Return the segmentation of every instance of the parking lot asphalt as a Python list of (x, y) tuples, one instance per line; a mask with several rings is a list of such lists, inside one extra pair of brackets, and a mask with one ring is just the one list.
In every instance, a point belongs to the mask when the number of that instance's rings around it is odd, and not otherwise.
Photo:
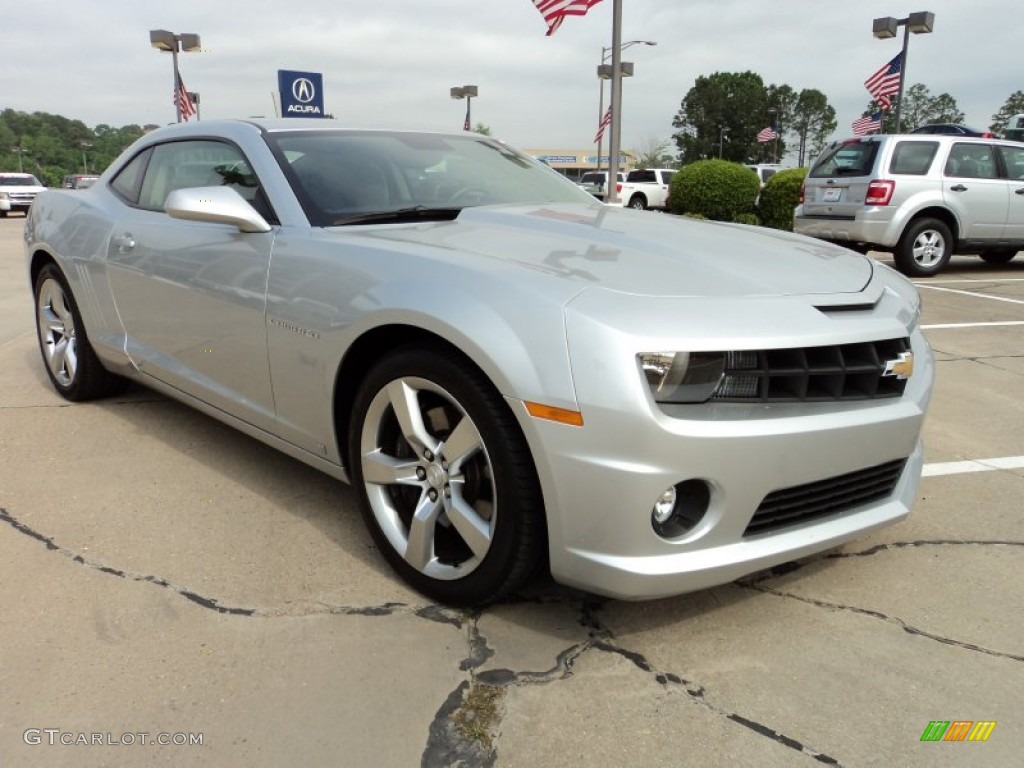
[[(192, 410), (139, 387), (111, 400), (72, 406), (53, 393), (39, 358), (21, 243), (21, 218), (0, 222), (0, 766), (807, 766), (1018, 766), (1024, 747), (1024, 395), (1024, 255), (1000, 269), (960, 256), (940, 277), (921, 283), (926, 331), (937, 357), (937, 385), (926, 427), (926, 474), (910, 519), (830, 552), (696, 594), (648, 603), (611, 602), (541, 582), (516, 599), (480, 612), (461, 612), (430, 604), (393, 577), (364, 530), (351, 489)], [(931, 722), (995, 722), (987, 741), (921, 741)]]

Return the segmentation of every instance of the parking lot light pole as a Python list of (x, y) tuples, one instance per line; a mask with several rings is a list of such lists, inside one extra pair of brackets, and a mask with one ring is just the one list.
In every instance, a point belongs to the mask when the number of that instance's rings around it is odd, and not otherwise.
[(451, 98), (460, 100), (465, 98), (466, 102), (466, 112), (463, 129), (467, 131), (472, 131), (471, 114), (471, 102), (472, 98), (478, 96), (478, 86), (474, 85), (466, 85), (459, 87), (451, 87), (450, 92)]
[(82, 140), (80, 143), (82, 153), (83, 167), (83, 174), (88, 175), (86, 150), (92, 147), (92, 143), (86, 140)]
[(176, 120), (179, 124), (182, 120), (181, 103), (178, 97), (180, 78), (178, 62), (178, 51), (193, 52), (201, 49), (200, 35), (193, 33), (176, 34), (165, 30), (149, 30), (151, 46), (163, 52), (171, 52), (174, 78), (173, 91), (176, 110)]
[(904, 34), (902, 47), (900, 79), (895, 112), (896, 133), (901, 132), (901, 110), (908, 69), (908, 46), (910, 33), (919, 34), (932, 33), (934, 25), (934, 12), (916, 12), (903, 19), (898, 19), (894, 17), (882, 17), (873, 19), (873, 36), (878, 39), (886, 39), (895, 37), (899, 26), (904, 26)]
[[(606, 63), (611, 54), (611, 47), (602, 47), (601, 62), (597, 69), (597, 73), (599, 81), (599, 102), (598, 123), (599, 127), (604, 119), (605, 109), (604, 103), (605, 91), (605, 81), (610, 80), (612, 76), (612, 66)], [(625, 50), (635, 45), (655, 46), (658, 42), (647, 40), (632, 40), (621, 44), (620, 50)], [(596, 168), (599, 172), (602, 166), (603, 132), (601, 132), (598, 142)], [(623, 76), (632, 76), (633, 66), (631, 62), (622, 62)]]

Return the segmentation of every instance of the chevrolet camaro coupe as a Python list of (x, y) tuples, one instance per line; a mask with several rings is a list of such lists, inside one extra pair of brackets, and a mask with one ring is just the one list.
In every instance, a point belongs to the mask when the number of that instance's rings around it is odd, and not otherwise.
[(648, 599), (700, 589), (840, 544), (908, 515), (923, 467), (920, 435), (933, 380), (933, 357), (919, 327), (919, 297), (908, 280), (873, 260), (825, 242), (750, 226), (715, 223), (605, 206), (554, 171), (497, 140), (479, 134), (340, 129), (334, 120), (207, 121), (158, 129), (131, 146), (89, 190), (40, 193), (25, 224), (26, 251), (42, 358), (54, 388), (67, 400), (82, 401), (118, 392), (130, 380), (161, 391), (353, 486), (374, 541), (397, 572), (429, 598), (452, 605), (478, 605), (507, 595), (544, 567), (559, 582), (620, 599)]

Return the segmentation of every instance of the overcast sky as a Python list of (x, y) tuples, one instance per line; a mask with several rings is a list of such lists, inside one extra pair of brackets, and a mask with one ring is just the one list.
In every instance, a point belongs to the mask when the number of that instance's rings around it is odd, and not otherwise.
[[(347, 124), (461, 129), (465, 104), (449, 98), (450, 86), (477, 84), (481, 95), (473, 101), (473, 121), (490, 125), (493, 134), (521, 148), (581, 148), (590, 145), (598, 118), (599, 84), (595, 74), (603, 46), (611, 45), (613, 0), (604, 0), (582, 18), (569, 18), (551, 38), (531, 0), (173, 0), (28, 0), (6, 10), (0, 19), (4, 53), (0, 74), (0, 108), (56, 113), (94, 126), (174, 122), (171, 55), (150, 48), (149, 29), (200, 33), (204, 51), (181, 55), (181, 73), (187, 88), (201, 93), (202, 119), (273, 114), (278, 68), (323, 72), (326, 109)], [(928, 10), (936, 14), (934, 34), (911, 36), (908, 84), (924, 83), (934, 96), (946, 91), (956, 99), (969, 125), (985, 128), (1013, 91), (1024, 89), (1020, 36), (1024, 21), (1022, 0), (932, 0), (908, 5), (895, 0), (623, 0), (623, 40), (655, 40), (657, 47), (633, 46), (623, 58), (635, 62), (635, 76), (624, 81), (623, 148), (633, 148), (673, 134), (672, 119), (697, 76), (752, 70), (771, 83), (822, 90), (836, 110), (843, 135), (870, 100), (862, 81), (898, 52), (903, 38), (876, 40), (870, 35), (872, 18)]]

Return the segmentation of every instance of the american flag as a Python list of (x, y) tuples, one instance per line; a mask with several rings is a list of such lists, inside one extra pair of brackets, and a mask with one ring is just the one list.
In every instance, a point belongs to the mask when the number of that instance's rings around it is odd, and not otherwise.
[(865, 87), (878, 103), (885, 109), (891, 109), (891, 97), (899, 93), (902, 74), (903, 56), (902, 51), (865, 81)]
[(612, 118), (612, 110), (610, 105), (601, 120), (596, 134), (593, 143), (599, 143), (603, 138), (606, 129), (610, 123)]
[(773, 126), (767, 126), (758, 133), (756, 138), (759, 143), (764, 143), (772, 141), (778, 138), (779, 135)]
[(177, 77), (177, 87), (172, 101), (176, 105), (180, 105), (181, 118), (187, 122), (190, 118), (196, 114), (196, 110), (179, 74)]
[(548, 25), (547, 37), (551, 35), (560, 27), (566, 16), (581, 16), (586, 14), (591, 7), (602, 0), (531, 0)]
[(868, 116), (864, 116), (856, 120), (852, 124), (852, 128), (854, 135), (864, 135), (879, 131), (882, 123), (882, 111), (878, 111)]

